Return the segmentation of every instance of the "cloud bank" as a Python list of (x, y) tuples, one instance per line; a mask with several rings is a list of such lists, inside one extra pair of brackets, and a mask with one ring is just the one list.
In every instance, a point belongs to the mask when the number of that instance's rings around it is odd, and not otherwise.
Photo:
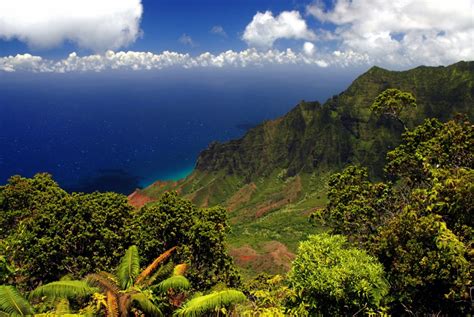
[(253, 19), (246, 27), (242, 38), (249, 46), (268, 49), (273, 46), (274, 42), (279, 39), (302, 39), (311, 40), (315, 38), (315, 36), (313, 32), (309, 30), (305, 20), (303, 19), (298, 11), (284, 11), (274, 18), (273, 14), (269, 10), (263, 13), (259, 12), (253, 17)]
[(192, 68), (213, 67), (217, 68), (228, 67), (255, 67), (267, 65), (296, 65), (301, 64), (325, 67), (337, 62), (335, 58), (330, 61), (308, 56), (302, 53), (297, 53), (289, 49), (282, 51), (275, 50), (261, 51), (252, 48), (238, 52), (230, 50), (216, 55), (207, 52), (194, 57), (187, 54), (166, 51), (160, 54), (154, 54), (150, 52), (118, 52), (108, 51), (104, 54), (97, 54), (80, 57), (75, 53), (71, 53), (67, 58), (57, 61), (46, 59), (28, 54), (19, 54), (15, 56), (0, 57), (0, 71), (7, 72), (23, 71), (34, 72), (54, 72), (58, 73), (75, 72), (98, 72), (110, 70), (154, 70), (172, 67)]
[(103, 52), (108, 49), (115, 49), (126, 46), (135, 41), (140, 34), (140, 21), (143, 11), (141, 0), (18, 0), (2, 0), (0, 4), (0, 38), (6, 40), (17, 39), (37, 48), (50, 48), (61, 44), (66, 41), (73, 42), (81, 47), (91, 49), (98, 52)]
[(321, 22), (334, 25), (333, 39), (338, 41), (338, 50), (345, 53), (352, 52), (357, 54), (369, 56), (372, 63), (393, 64), (407, 64), (411, 65), (424, 64), (434, 65), (451, 63), (460, 60), (474, 60), (474, 0), (409, 0), (397, 1), (375, 0), (336, 0), (332, 8), (327, 9), (322, 1), (318, 1), (307, 7), (307, 12)]

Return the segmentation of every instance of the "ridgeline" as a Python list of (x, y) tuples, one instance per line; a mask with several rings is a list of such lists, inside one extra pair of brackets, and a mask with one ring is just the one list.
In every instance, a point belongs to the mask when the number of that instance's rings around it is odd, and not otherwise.
[(367, 166), (372, 179), (381, 179), (386, 154), (400, 143), (404, 127), (400, 122), (387, 116), (377, 116), (370, 111), (370, 107), (376, 97), (387, 88), (395, 88), (412, 93), (417, 98), (417, 107), (402, 114), (401, 118), (409, 130), (420, 124), (427, 118), (437, 118), (444, 122), (459, 113), (466, 114), (471, 121), (474, 117), (474, 62), (460, 62), (447, 67), (418, 67), (412, 70), (397, 72), (374, 67), (356, 79), (347, 90), (323, 103), (302, 101), (285, 116), (261, 124), (248, 131), (242, 138), (223, 143), (213, 143), (199, 155), (194, 172), (185, 179), (175, 182), (157, 182), (131, 195), (129, 201), (137, 206), (160, 197), (165, 191), (174, 190), (200, 206), (222, 205), (229, 211), (233, 230), (230, 238), (231, 252), (239, 265), (253, 272), (262, 270), (274, 272), (285, 270), (288, 266), (298, 242), (306, 238), (309, 233), (319, 231), (308, 223), (308, 215), (326, 204), (327, 179), (330, 174), (340, 170), (349, 163)]

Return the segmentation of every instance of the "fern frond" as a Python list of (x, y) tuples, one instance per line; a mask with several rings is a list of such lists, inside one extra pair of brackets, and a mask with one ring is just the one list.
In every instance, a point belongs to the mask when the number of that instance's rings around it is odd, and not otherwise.
[(170, 277), (159, 283), (157, 286), (160, 291), (165, 292), (169, 290), (169, 289), (180, 290), (185, 290), (190, 288), (191, 286), (190, 282), (183, 276), (179, 275), (175, 275), (175, 276)]
[(107, 291), (106, 293), (107, 301), (107, 305), (106, 316), (109, 317), (119, 317), (119, 309), (118, 302), (117, 298), (116, 293), (110, 292), (112, 291)]
[(100, 273), (96, 273), (90, 274), (85, 277), (85, 281), (90, 285), (94, 287), (98, 287), (101, 291), (105, 293), (110, 292), (117, 294), (121, 291), (117, 283), (116, 279), (112, 274), (105, 272), (98, 272)]
[(0, 310), (12, 316), (24, 316), (33, 314), (33, 309), (31, 305), (18, 291), (15, 287), (11, 286), (2, 285), (0, 288)]
[(170, 257), (172, 253), (176, 248), (177, 247), (172, 247), (172, 248), (166, 251), (156, 258), (148, 267), (143, 270), (137, 278), (134, 285), (138, 285), (142, 282), (154, 272), (159, 265)]
[(124, 290), (132, 286), (135, 278), (137, 277), (140, 272), (139, 256), (138, 249), (136, 246), (129, 247), (121, 261), (117, 269), (117, 276), (119, 280), (121, 288)]
[(92, 294), (98, 291), (98, 289), (94, 287), (89, 286), (85, 281), (72, 280), (65, 280), (63, 281), (58, 281), (50, 283), (40, 286), (34, 290), (29, 294), (30, 298), (34, 298), (43, 296), (52, 297), (67, 298), (84, 297)]
[(188, 265), (184, 263), (182, 263), (175, 266), (173, 271), (173, 275), (177, 276), (181, 275), (182, 277), (186, 271), (188, 267)]
[(182, 307), (175, 311), (174, 315), (181, 317), (192, 317), (201, 316), (206, 313), (216, 311), (224, 307), (231, 306), (246, 300), (246, 296), (241, 292), (237, 290), (230, 289), (218, 292), (214, 292), (210, 294), (196, 297), (185, 303)]
[(132, 295), (132, 302), (137, 304), (138, 308), (144, 312), (146, 316), (159, 317), (163, 316), (163, 314), (159, 308), (152, 302), (147, 298), (145, 294), (141, 293), (137, 293)]

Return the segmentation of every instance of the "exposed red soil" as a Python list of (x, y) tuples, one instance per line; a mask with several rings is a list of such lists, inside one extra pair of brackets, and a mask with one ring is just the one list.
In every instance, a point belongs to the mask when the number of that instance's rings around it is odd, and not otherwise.
[(285, 245), (277, 241), (268, 241), (263, 246), (263, 250), (260, 254), (249, 245), (245, 245), (238, 248), (231, 249), (229, 253), (234, 259), (235, 263), (239, 266), (245, 268), (250, 268), (255, 272), (282, 273), (288, 271), (291, 265), (291, 261), (296, 257), (292, 252), (291, 253)]
[(133, 193), (128, 196), (128, 200), (129, 204), (136, 208), (140, 208), (141, 207), (147, 203), (152, 201), (155, 200), (139, 192), (139, 190), (135, 190)]
[(236, 264), (241, 267), (247, 267), (249, 263), (255, 262), (253, 261), (261, 255), (256, 254), (258, 253), (249, 245), (245, 245), (243, 246), (238, 248), (230, 249), (229, 254), (233, 257)]

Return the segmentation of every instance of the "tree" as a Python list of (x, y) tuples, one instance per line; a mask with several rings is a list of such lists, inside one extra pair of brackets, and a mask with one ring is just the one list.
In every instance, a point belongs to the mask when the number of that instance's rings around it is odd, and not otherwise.
[(387, 174), (392, 178), (405, 180), (411, 186), (417, 186), (426, 180), (428, 170), (431, 168), (443, 169), (464, 168), (474, 168), (474, 153), (472, 149), (474, 146), (474, 127), (465, 117), (459, 116), (455, 120), (451, 120), (444, 124), (436, 119), (426, 119), (424, 123), (417, 127), (412, 131), (406, 131), (402, 137), (402, 143), (395, 149), (387, 154), (387, 164), (385, 169)]
[(0, 239), (6, 238), (11, 232), (15, 230), (18, 225), (22, 220), (27, 219), (39, 213), (44, 206), (50, 204), (56, 204), (69, 194), (62, 190), (49, 174), (45, 173), (40, 173), (31, 178), (24, 178), (17, 175), (11, 177), (6, 185), (0, 187)]
[(386, 115), (396, 120), (401, 123), (405, 130), (407, 130), (406, 126), (400, 115), (405, 109), (409, 108), (413, 108), (417, 106), (415, 97), (411, 93), (398, 90), (398, 89), (391, 88), (384, 91), (378, 95), (371, 107), (371, 110), (375, 113), (381, 115)]
[(328, 233), (310, 236), (308, 240), (300, 243), (296, 258), (293, 263), (289, 276), (290, 287), (296, 291), (298, 300), (306, 306), (310, 316), (321, 314), (325, 316), (340, 315), (351, 315), (365, 310), (366, 312), (370, 309), (380, 309), (383, 305), (383, 299), (388, 293), (389, 287), (384, 277), (383, 266), (373, 257), (369, 255), (364, 251), (351, 247), (343, 236), (339, 235), (330, 236)]
[(326, 225), (330, 226), (334, 233), (343, 234), (347, 235), (352, 242), (356, 241), (362, 245), (369, 243), (378, 226), (392, 213), (391, 209), (395, 202), (390, 184), (380, 183), (372, 183), (369, 179), (367, 169), (359, 166), (349, 166), (341, 172), (332, 175), (328, 183), (329, 187), (328, 197), (329, 201), (325, 208), (318, 214), (312, 214), (313, 220), (322, 220)]
[(465, 257), (466, 249), (462, 242), (460, 242), (439, 215), (431, 214), (424, 216), (419, 215), (416, 207), (407, 207), (405, 211), (398, 214), (384, 226), (380, 228), (380, 232), (372, 246), (374, 252), (386, 268), (391, 287), (391, 292), (395, 300), (393, 314), (398, 315), (408, 312), (436, 313), (440, 312), (449, 313), (455, 315), (462, 314), (463, 306), (470, 305), (466, 300), (470, 297), (467, 293), (470, 281), (469, 264)]
[(155, 254), (175, 244), (180, 245), (180, 252), (177, 256), (177, 261), (189, 263), (188, 276), (194, 287), (201, 290), (208, 289), (219, 283), (223, 283), (229, 286), (237, 286), (240, 281), (239, 276), (234, 268), (232, 258), (228, 255), (226, 247), (226, 235), (230, 229), (227, 219), (227, 211), (221, 207), (205, 208), (198, 208), (187, 200), (181, 198), (174, 192), (167, 192), (156, 202), (147, 204), (139, 210), (134, 218), (132, 226), (133, 237), (135, 242), (143, 252), (143, 258), (149, 261)]
[[(124, 251), (124, 245), (130, 245), (129, 221), (131, 221), (133, 208), (128, 204), (126, 196), (113, 193), (99, 193), (85, 194), (75, 193), (71, 194), (63, 193), (57, 184), (50, 184), (50, 177), (39, 179), (47, 184), (45, 196), (40, 195), (42, 186), (35, 190), (40, 192), (34, 195), (23, 195), (23, 191), (17, 192), (17, 182), (31, 182), (27, 180), (16, 180), (14, 184), (10, 184), (3, 188), (3, 194), (7, 201), (10, 212), (12, 198), (22, 195), (21, 204), (17, 203), (19, 213), (23, 215), (23, 206), (33, 206), (27, 215), (22, 217), (5, 241), (9, 249), (8, 256), (18, 269), (16, 276), (17, 283), (23, 280), (30, 287), (36, 286), (40, 280), (44, 283), (57, 280), (63, 276), (69, 274), (75, 277), (80, 277), (88, 273), (116, 266)], [(46, 198), (51, 191), (61, 193), (58, 198), (52, 199)], [(34, 183), (39, 181), (34, 179)]]
[(473, 193), (474, 173), (474, 155), (472, 149), (474, 145), (473, 125), (463, 117), (459, 117), (444, 124), (434, 119), (426, 120), (422, 125), (404, 133), (402, 144), (387, 154), (386, 171), (392, 182), (376, 183), (369, 181), (366, 170), (359, 167), (350, 167), (331, 177), (328, 204), (320, 216), (332, 227), (334, 232), (346, 234), (350, 241), (356, 241), (370, 253), (376, 256), (384, 266), (391, 286), (392, 312), (397, 315), (408, 312), (416, 314), (430, 314), (439, 313), (457, 315), (466, 314), (469, 310), (469, 290), (472, 284), (472, 242), (474, 238), (474, 197)]

